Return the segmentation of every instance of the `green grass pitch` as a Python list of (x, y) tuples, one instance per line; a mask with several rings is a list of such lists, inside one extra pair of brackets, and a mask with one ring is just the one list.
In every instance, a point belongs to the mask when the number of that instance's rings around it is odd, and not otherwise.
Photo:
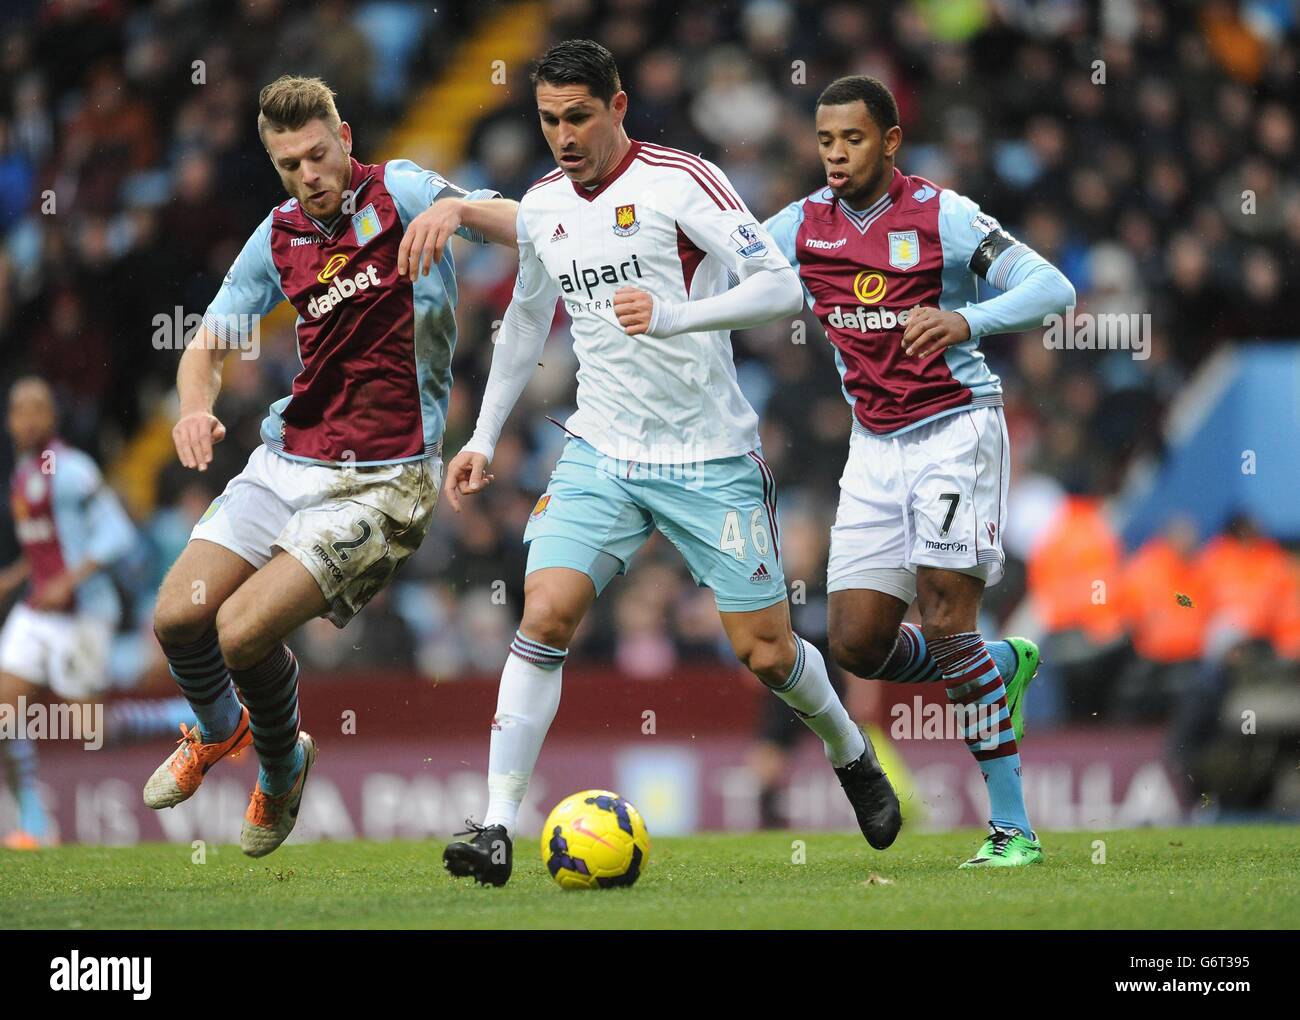
[(441, 843), (405, 841), (291, 845), (258, 862), (245, 857), (233, 846), (208, 847), (206, 863), (192, 863), (190, 846), (157, 844), (128, 848), (69, 847), (36, 853), (0, 852), (0, 927), (7, 928), (804, 928), (1102, 928), (1300, 928), (1300, 826), (1252, 826), (1046, 834), (1046, 864), (1013, 871), (958, 871), (955, 866), (978, 846), (980, 833), (906, 834), (886, 853), (873, 852), (856, 836), (833, 834), (708, 835), (655, 840), (643, 878), (631, 889), (565, 893), (550, 881), (531, 837), (517, 845), (514, 878), (505, 889), (482, 888), (445, 875), (440, 864)]

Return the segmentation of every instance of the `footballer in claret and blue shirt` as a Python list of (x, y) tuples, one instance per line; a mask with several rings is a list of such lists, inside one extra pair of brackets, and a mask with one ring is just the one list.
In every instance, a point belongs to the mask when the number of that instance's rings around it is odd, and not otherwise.
[[(976, 628), (982, 588), (1001, 579), (1010, 461), (1000, 382), (978, 349), (981, 337), (1039, 327), (1074, 303), (1074, 289), (1061, 273), (963, 195), (901, 171), (894, 164), (902, 139), (896, 102), (886, 86), (872, 77), (852, 76), (833, 82), (819, 98), (815, 124), (827, 185), (782, 210), (764, 225), (800, 275), (807, 302), (831, 341), (853, 423), (828, 565), (831, 646), (839, 664), (855, 675), (907, 682), (943, 682), (950, 700), (970, 714), (965, 737), (985, 777), (991, 803), (990, 837), (964, 867), (1013, 866), (1043, 859), (1024, 807), (1017, 739), (1023, 734), (1023, 694), (1038, 668), (1038, 648), (1023, 637), (985, 643)], [(902, 619), (915, 600), (923, 622), (919, 628)]]
[(424, 538), (436, 502), (454, 345), (456, 282), (451, 253), (444, 250), (450, 234), (514, 246), (517, 205), (488, 190), (468, 193), (406, 159), (366, 165), (351, 156), (352, 130), (338, 115), (332, 91), (320, 79), (283, 77), (265, 88), (259, 98), (258, 132), (290, 198), (265, 218), (239, 253), (177, 371), (181, 413), (173, 435), (182, 464), (204, 471), (226, 430), (213, 413), (224, 353), (246, 345), (259, 318), (286, 300), (297, 314), (295, 331), (301, 368), (288, 395), (273, 403), (261, 429), (262, 444), (205, 514), (160, 590), (154, 627), (170, 666), (198, 721), (145, 785), (144, 800), (152, 808), (170, 807), (192, 796), (210, 766), (252, 744), (261, 765), (240, 836), (244, 852), (259, 857), (276, 849), (291, 832), (317, 747), (299, 727), (296, 662), (282, 638), (316, 615), (343, 627), (388, 581)]
[[(72, 704), (95, 701), (109, 686), (112, 638), (123, 609), (109, 570), (129, 553), (137, 536), (133, 524), (89, 455), (64, 443), (57, 435), (58, 415), (51, 387), (39, 377), (17, 379), (9, 391), (8, 426), (17, 459), (10, 482), (10, 504), (20, 556), (0, 572), (0, 604), (23, 583), (29, 584), (28, 595), (11, 609), (0, 631), (0, 706), (19, 706), (21, 697), (35, 700), (43, 687), (54, 697)], [(3, 846), (13, 849), (37, 849), (57, 841), (37, 780), (37, 740), (17, 734), (0, 740), (0, 770), (6, 771), (17, 805), (17, 828), (4, 836)]]

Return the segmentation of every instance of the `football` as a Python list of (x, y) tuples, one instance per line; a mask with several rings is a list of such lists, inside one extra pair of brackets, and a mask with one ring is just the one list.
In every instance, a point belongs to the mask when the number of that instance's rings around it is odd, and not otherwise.
[(585, 889), (629, 886), (637, 881), (647, 862), (650, 842), (644, 821), (635, 807), (614, 792), (601, 790), (588, 790), (566, 797), (552, 810), (545, 823), (541, 838), (541, 857), (551, 877), (564, 889)]

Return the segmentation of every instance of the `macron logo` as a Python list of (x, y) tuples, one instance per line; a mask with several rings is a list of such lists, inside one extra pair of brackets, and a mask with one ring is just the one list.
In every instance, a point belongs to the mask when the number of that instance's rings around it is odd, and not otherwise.
[(810, 238), (805, 240), (805, 246), (809, 248), (830, 250), (831, 249), (836, 249), (846, 244), (848, 238), (843, 238), (833, 241), (834, 242), (821, 239)]
[(57, 991), (130, 991), (134, 1000), (148, 1000), (151, 995), (151, 957), (81, 957), (79, 951), (73, 950), (69, 957), (56, 957), (51, 962), (50, 989)]

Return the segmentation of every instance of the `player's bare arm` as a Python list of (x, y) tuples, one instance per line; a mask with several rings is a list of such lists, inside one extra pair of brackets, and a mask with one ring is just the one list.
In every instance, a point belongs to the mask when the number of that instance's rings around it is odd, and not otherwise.
[(516, 248), (516, 223), (518, 203), (510, 199), (501, 198), (474, 200), (457, 198), (445, 198), (437, 201), (411, 221), (399, 246), (397, 265), (399, 275), (427, 275), (440, 260), (450, 238), (459, 229), (463, 227), (479, 232), (490, 242)]
[(180, 415), (172, 434), (180, 461), (187, 468), (205, 471), (212, 460), (214, 445), (225, 438), (226, 428), (212, 412), (221, 386), (222, 363), (229, 348), (205, 327), (201, 326), (183, 354), (178, 368), (177, 385), (180, 404)]

